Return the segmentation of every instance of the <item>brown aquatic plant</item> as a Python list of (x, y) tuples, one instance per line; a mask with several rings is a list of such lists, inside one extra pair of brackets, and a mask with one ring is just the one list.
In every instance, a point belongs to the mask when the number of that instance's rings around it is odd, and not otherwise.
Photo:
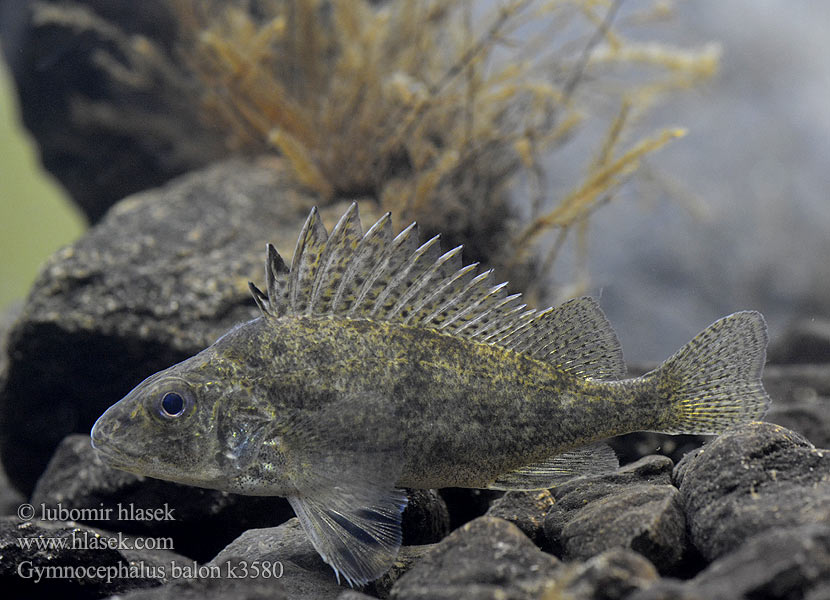
[[(256, 1), (176, 0), (169, 5), (179, 29), (177, 45), (171, 52), (144, 38), (112, 29), (81, 5), (70, 3), (58, 8), (36, 1), (35, 14), (41, 22), (65, 20), (94, 29), (119, 48), (119, 57), (102, 49), (94, 59), (120, 89), (156, 89), (172, 110), (148, 120), (163, 139), (164, 122), (194, 129), (193, 139), (204, 145), (224, 138), (225, 152), (246, 154), (277, 153), (288, 163), (298, 183), (317, 192), (322, 204), (345, 198), (372, 198), (403, 223), (416, 218), (426, 232), (442, 231), (448, 243), (465, 243), (467, 256), (510, 272), (510, 279), (521, 289), (550, 269), (561, 247), (576, 233), (578, 278), (565, 295), (582, 292), (586, 281), (588, 220), (640, 166), (643, 159), (683, 132), (679, 128), (640, 132), (636, 125), (647, 111), (670, 94), (701, 82), (717, 71), (718, 49), (712, 45), (691, 49), (627, 39), (627, 30), (651, 28), (670, 16), (672, 6), (660, 1), (642, 11), (623, 14), (621, 0), (513, 0), (486, 6), (471, 0), (400, 0), (386, 3), (363, 0), (262, 0)], [(585, 123), (607, 119), (606, 132), (580, 180), (552, 188), (548, 172), (556, 166), (551, 153), (566, 147)], [(79, 101), (78, 112), (99, 121), (109, 114), (101, 103)], [(128, 129), (143, 121), (140, 107), (121, 122)], [(108, 119), (111, 127), (120, 127), (118, 119)], [(198, 114), (202, 131), (193, 125)]]

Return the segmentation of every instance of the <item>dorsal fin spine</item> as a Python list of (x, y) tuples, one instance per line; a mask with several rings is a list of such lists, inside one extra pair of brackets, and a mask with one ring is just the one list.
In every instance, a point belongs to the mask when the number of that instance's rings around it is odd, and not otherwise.
[[(350, 229), (356, 230), (358, 235), (362, 237), (357, 205), (356, 201), (352, 203), (341, 217), (333, 229), (326, 244), (325, 250), (320, 260), (319, 270), (309, 303), (309, 311), (314, 312), (324, 312), (329, 307), (320, 307), (325, 310), (315, 311), (319, 304), (322, 293), (331, 283), (331, 270), (337, 265), (337, 261), (342, 260), (341, 255), (344, 250), (338, 246), (347, 239)], [(354, 257), (354, 252), (348, 252), (346, 258), (350, 263)]]
[[(486, 299), (487, 295), (492, 288), (492, 285), (487, 286), (487, 280), (492, 278), (493, 269), (489, 269), (474, 278), (462, 292), (459, 296), (467, 297), (470, 304), (457, 312), (440, 325), (442, 329), (448, 328), (455, 323), (465, 315), (475, 310)], [(475, 297), (469, 301), (473, 291), (477, 292)], [(482, 288), (480, 292), (475, 288)]]
[(456, 329), (454, 333), (459, 333), (468, 329), (475, 324), (479, 322), (482, 318), (491, 313), (493, 306), (497, 304), (502, 299), (504, 289), (507, 285), (507, 281), (490, 288), (484, 296), (469, 310), (458, 316), (461, 318), (474, 311), (478, 313), (470, 319), (465, 322)]
[[(426, 297), (414, 311), (417, 313), (432, 300), (439, 296), (448, 288), (463, 280), (463, 278), (476, 269), (479, 263), (474, 263), (461, 268), (446, 279), (442, 285), (434, 292)], [(438, 305), (432, 312), (427, 314), (418, 321), (425, 323), (432, 323), (435, 319), (442, 311), (444, 307), (448, 305), (456, 298), (458, 294), (453, 294), (450, 300)]]
[[(440, 286), (445, 280), (436, 278), (442, 271), (443, 268), (451, 263), (461, 252), (463, 246), (459, 246), (441, 255), (428, 271), (422, 275), (419, 281), (407, 295), (402, 298), (401, 302), (407, 302), (419, 292), (428, 284), (437, 281)], [(403, 323), (407, 326), (418, 314), (419, 310), (423, 308), (428, 299), (426, 295), (412, 310), (408, 316), (404, 318)], [(434, 295), (435, 291), (428, 295), (430, 296)], [(421, 321), (419, 317), (415, 322)]]
[(377, 281), (387, 270), (391, 261), (395, 258), (395, 251), (410, 240), (413, 233), (417, 236), (417, 223), (413, 222), (396, 236), (393, 239), (384, 253), (383, 259), (379, 261), (363, 285), (358, 295), (357, 299), (348, 313), (353, 314), (368, 300), (373, 301), (369, 297)]
[[(391, 217), (391, 213), (386, 212), (379, 220), (375, 222), (363, 236), (355, 251), (355, 255), (342, 279), (334, 296), (332, 301), (331, 308), (332, 312), (338, 309), (347, 287), (351, 285), (355, 278), (357, 272), (366, 258), (372, 256), (366, 253), (371, 243), (377, 238), (391, 237), (391, 230), (390, 225)], [(384, 243), (384, 248), (388, 245)]]
[(307, 234), (311, 224), (317, 213), (317, 208), (313, 206), (302, 228), (296, 244), (292, 260), (289, 276), (289, 294), (288, 303), (291, 308), (296, 307), (296, 299), (298, 291), (298, 280), (300, 271), (299, 267), (305, 243), (307, 238)]
[(510, 296), (505, 295), (501, 292), (493, 298), (489, 306), (485, 307), (481, 312), (465, 326), (465, 330), (468, 330), (468, 335), (478, 341), (483, 341), (489, 331), (495, 327), (505, 313), (509, 311), (510, 307), (519, 295), (515, 294)]
[[(406, 280), (413, 269), (418, 263), (424, 255), (426, 255), (430, 248), (438, 242), (438, 236), (435, 236), (427, 242), (416, 249), (407, 260), (404, 267), (391, 279), (383, 291), (378, 296), (373, 307), (370, 312), (370, 316), (376, 316), (382, 308), (384, 304), (390, 296), (398, 291), (400, 285)], [(395, 313), (394, 307), (389, 307), (394, 309), (384, 316), (388, 318)]]
[[(389, 315), (399, 315), (403, 308), (423, 287), (428, 284), (431, 279), (441, 266), (441, 255), (435, 260), (430, 262), (426, 267), (414, 280), (411, 287), (402, 294), (390, 311)], [(435, 251), (440, 251), (439, 244), (440, 240), (440, 236), (436, 235), (423, 245), (415, 252), (420, 252), (426, 245), (430, 249), (435, 249)]]
[(269, 304), (267, 295), (262, 292), (253, 282), (248, 282), (249, 289), (258, 307), (264, 316), (268, 317), (272, 315)]

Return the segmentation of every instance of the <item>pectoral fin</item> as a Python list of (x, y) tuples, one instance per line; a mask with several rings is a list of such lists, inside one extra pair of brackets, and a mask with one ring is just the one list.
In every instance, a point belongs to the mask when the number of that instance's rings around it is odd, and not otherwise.
[(528, 491), (532, 490), (549, 489), (566, 480), (579, 476), (602, 474), (615, 471), (619, 465), (616, 455), (612, 449), (606, 444), (595, 444), (553, 456), (540, 462), (527, 465), (499, 476), (493, 483), (487, 486), (491, 489), (511, 491), (518, 490)]
[(401, 515), (407, 503), (406, 492), (395, 488), (402, 462), (398, 439), (375, 435), (369, 438), (354, 436), (354, 430), (341, 422), (343, 411), (336, 406), (309, 414), (296, 414), (281, 427), (286, 470), (296, 490), (288, 499), (314, 547), (335, 572), (339, 582), (341, 574), (351, 586), (362, 585), (381, 576), (392, 566), (401, 543)]
[(313, 496), (295, 496), (288, 499), (313, 545), (325, 562), (333, 568), (339, 582), (341, 574), (350, 585), (361, 585), (377, 578), (392, 566), (401, 544), (401, 515), (407, 503), (407, 497), (404, 491), (395, 489), (352, 490), (339, 486)]

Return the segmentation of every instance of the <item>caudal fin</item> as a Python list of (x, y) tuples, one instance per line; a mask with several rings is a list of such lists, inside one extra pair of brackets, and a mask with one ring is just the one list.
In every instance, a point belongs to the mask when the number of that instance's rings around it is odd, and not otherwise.
[(770, 402), (761, 380), (768, 340), (765, 320), (759, 312), (746, 311), (732, 314), (717, 321), (700, 333), (654, 372), (660, 396), (668, 399), (670, 406), (658, 429), (665, 433), (717, 434), (737, 424), (762, 419)]

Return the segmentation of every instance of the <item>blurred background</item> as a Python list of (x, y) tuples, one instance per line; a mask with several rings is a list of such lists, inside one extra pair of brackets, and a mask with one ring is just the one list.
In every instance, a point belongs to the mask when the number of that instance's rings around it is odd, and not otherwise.
[(5, 62), (0, 62), (0, 311), (5, 310), (12, 303), (24, 298), (42, 262), (57, 249), (77, 238), (86, 227), (84, 218), (55, 179), (41, 167), (36, 145), (22, 126), (16, 94)]
[[(773, 337), (796, 317), (830, 316), (830, 102), (830, 3), (699, 0), (667, 4), (668, 19), (647, 36), (673, 45), (699, 47), (714, 41), (721, 47), (720, 71), (713, 79), (651, 112), (642, 127), (683, 126), (689, 133), (644, 161), (640, 176), (627, 184), (590, 219), (589, 292), (598, 297), (621, 338), (628, 361), (660, 361), (710, 322), (737, 309), (758, 309), (767, 316)], [(40, 263), (57, 248), (80, 235), (86, 224), (65, 193), (39, 165), (38, 150), (20, 124), (19, 109), (6, 66), (0, 68), (0, 309), (24, 297)], [(588, 128), (551, 159), (546, 174), (552, 187), (579, 176), (603, 132)], [(572, 248), (559, 257), (551, 275), (553, 283), (570, 280), (576, 261)], [(0, 17), (10, 19), (23, 3), (0, 3)], [(637, 10), (638, 1), (623, 2), (620, 19)]]

